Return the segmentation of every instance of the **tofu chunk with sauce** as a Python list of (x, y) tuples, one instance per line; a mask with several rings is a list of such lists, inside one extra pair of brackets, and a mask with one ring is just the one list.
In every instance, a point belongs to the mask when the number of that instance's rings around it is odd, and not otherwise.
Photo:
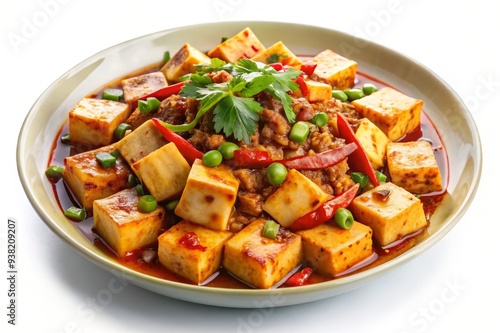
[(170, 59), (161, 69), (161, 71), (166, 77), (169, 82), (180, 82), (179, 78), (187, 74), (193, 73), (197, 72), (195, 66), (201, 64), (210, 64), (211, 60), (208, 56), (194, 47), (188, 43), (185, 43)]
[(423, 101), (408, 96), (390, 87), (385, 87), (367, 96), (351, 102), (357, 112), (363, 117), (366, 117), (382, 130), (391, 141), (397, 141), (405, 135), (420, 126), (421, 110), (423, 105)]
[(93, 204), (94, 216), (94, 223), (93, 228), (120, 257), (124, 256), (129, 252), (154, 243), (159, 235), (166, 212), (162, 206), (158, 205), (156, 209), (148, 213), (141, 212), (138, 207), (139, 196), (135, 188), (130, 189), (126, 189), (103, 199), (95, 200)]
[(316, 81), (307, 79), (308, 80), (304, 80), (305, 84), (307, 88), (307, 95), (305, 96), (308, 101), (312, 103), (326, 101), (332, 99), (332, 86), (328, 84), (321, 82)]
[(442, 181), (439, 167), (431, 145), (428, 141), (420, 140), (422, 141), (400, 142), (389, 143), (387, 147), (387, 163), (392, 182), (404, 188), (408, 191), (412, 193), (424, 194), (442, 190)]
[(258, 219), (248, 225), (234, 236), (228, 240), (224, 248), (223, 267), (232, 274), (248, 284), (257, 288), (266, 289), (270, 288), (285, 278), (288, 273), (302, 263), (303, 257), (301, 237), (281, 227), (276, 239), (271, 239), (262, 235), (266, 219)]
[(239, 186), (239, 182), (234, 176), (230, 168), (224, 165), (212, 168), (204, 166), (201, 160), (197, 159), (193, 164), (187, 179), (186, 185), (182, 193), (180, 200), (175, 209), (175, 214), (182, 218), (214, 230), (227, 230), (229, 219), (235, 203)]
[(101, 152), (110, 153), (116, 149), (114, 145), (109, 145), (97, 149), (88, 151), (65, 157), (64, 162), (64, 169), (62, 175), (65, 182), (78, 202), (86, 211), (88, 216), (92, 216), (93, 201), (99, 199), (104, 198), (122, 190), (128, 188), (128, 178), (132, 171), (126, 161), (120, 155), (117, 159), (115, 165), (107, 168), (103, 167), (96, 158), (96, 154)]
[(140, 98), (144, 96), (152, 93), (160, 89), (167, 87), (168, 83), (166, 78), (164, 74), (160, 71), (153, 72), (144, 74), (137, 76), (124, 79), (121, 81), (124, 95), (124, 99), (126, 103), (131, 104), (137, 102)]
[(155, 150), (133, 164), (132, 167), (138, 177), (154, 197), (159, 201), (163, 201), (174, 197), (180, 195), (186, 185), (187, 179), (191, 169), (189, 164), (179, 151), (174, 143), (169, 143)]
[(265, 47), (249, 27), (248, 27), (235, 35), (229, 38), (212, 49), (207, 53), (210, 58), (218, 58), (227, 62), (235, 62), (243, 58), (251, 58), (266, 49)]
[(120, 152), (121, 156), (131, 165), (138, 161), (152, 152), (165, 145), (167, 142), (162, 135), (157, 129), (152, 120), (150, 119), (145, 122), (130, 133), (125, 136), (119, 141), (115, 145)]
[(385, 164), (386, 158), (386, 153), (387, 145), (391, 142), (382, 130), (381, 130), (367, 118), (363, 118), (360, 122), (355, 134), (365, 151), (373, 168), (376, 170), (383, 168)]
[(197, 284), (201, 284), (215, 274), (219, 269), (221, 265), (223, 249), (226, 242), (233, 234), (229, 231), (224, 230), (218, 231), (206, 228), (197, 224), (183, 220), (170, 228), (158, 237), (158, 256), (160, 263), (171, 271)]
[(326, 276), (334, 277), (342, 273), (371, 256), (373, 254), (372, 239), (372, 232), (371, 228), (361, 223), (355, 221), (350, 229), (346, 230), (339, 227), (333, 224), (325, 223), (311, 229), (298, 231), (297, 234), (301, 237), (302, 241), (305, 261), (315, 270)]
[(346, 89), (354, 86), (357, 67), (357, 62), (342, 56), (329, 49), (325, 49), (310, 60), (318, 65), (317, 66), (311, 78), (317, 81), (320, 81), (331, 85), (335, 89)]
[(277, 62), (296, 68), (300, 68), (303, 63), (293, 52), (288, 49), (282, 41), (279, 41), (274, 44), (251, 58), (252, 60), (266, 64), (270, 63)]
[(263, 205), (263, 210), (269, 214), (279, 223), (284, 227), (288, 227), (296, 220), (300, 217), (316, 209), (328, 200), (331, 197), (326, 193), (315, 183), (295, 169), (290, 169), (285, 180), (274, 193), (269, 196)]
[(356, 221), (358, 221), (372, 228), (374, 239), (382, 246), (386, 246), (398, 240), (427, 226), (427, 222), (422, 202), (412, 194), (404, 189), (390, 182), (387, 182), (357, 196), (353, 201), (349, 207)]
[(87, 145), (92, 149), (111, 144), (114, 140), (114, 132), (118, 125), (126, 120), (130, 114), (130, 108), (128, 104), (109, 100), (105, 100), (90, 98), (83, 98), (69, 111), (69, 133), (72, 144), (76, 145), (83, 144)]

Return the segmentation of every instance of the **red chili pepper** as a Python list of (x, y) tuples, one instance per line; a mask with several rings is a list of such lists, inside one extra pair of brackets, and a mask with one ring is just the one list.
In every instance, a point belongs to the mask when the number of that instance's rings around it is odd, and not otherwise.
[(337, 112), (337, 126), (340, 137), (344, 139), (346, 143), (355, 143), (358, 148), (349, 157), (348, 162), (350, 168), (354, 171), (358, 171), (366, 174), (375, 186), (378, 186), (380, 183), (378, 179), (366, 153), (355, 133), (345, 117), (341, 114)]
[(247, 150), (243, 150), (239, 149), (234, 151), (234, 164), (236, 167), (257, 168), (261, 168), (269, 166), (273, 161), (267, 151)]
[(304, 155), (292, 158), (278, 161), (288, 168), (300, 170), (318, 170), (330, 167), (336, 165), (357, 150), (356, 144), (348, 144), (343, 146), (313, 155)]
[(341, 194), (326, 202), (321, 206), (315, 210), (309, 213), (302, 216), (295, 221), (289, 226), (290, 230), (295, 231), (313, 228), (332, 219), (337, 209), (341, 208), (345, 208), (349, 206), (356, 196), (358, 192), (360, 184), (356, 183), (347, 190)]
[(284, 67), (282, 63), (276, 62), (277, 63), (273, 63), (267, 64), (271, 67), (277, 71), (279, 71), (283, 70)]
[(204, 251), (208, 248), (200, 244), (200, 240), (195, 232), (188, 232), (182, 236), (179, 240), (179, 244), (189, 249), (196, 250)]
[(296, 83), (298, 84), (302, 94), (305, 98), (309, 93), (309, 91), (306, 83), (304, 79), (303, 75), (299, 75), (296, 79)]
[(291, 286), (301, 286), (305, 284), (308, 284), (307, 281), (311, 275), (313, 271), (311, 267), (307, 267), (294, 274), (286, 281), (286, 285)]
[[(159, 100), (161, 101), (172, 95), (177, 94), (179, 94), (181, 90), (184, 85), (184, 81), (179, 83), (173, 84), (143, 96), (138, 99), (139, 100), (145, 100), (150, 97), (155, 97)], [(135, 102), (132, 108), (133, 109), (137, 108), (136, 107), (137, 102)]]
[(203, 157), (203, 153), (197, 149), (186, 140), (174, 132), (164, 126), (162, 121), (157, 118), (152, 118), (153, 121), (157, 128), (168, 142), (174, 143), (179, 151), (190, 165), (197, 159), (201, 159)]
[(312, 75), (314, 71), (317, 66), (317, 63), (310, 62), (301, 65), (301, 71), (305, 74), (309, 76), (311, 76)]

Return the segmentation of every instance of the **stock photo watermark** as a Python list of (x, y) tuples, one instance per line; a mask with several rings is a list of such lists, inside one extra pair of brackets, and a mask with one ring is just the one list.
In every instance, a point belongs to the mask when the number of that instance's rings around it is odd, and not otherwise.
[(286, 300), (286, 296), (279, 292), (270, 295), (268, 299), (265, 299), (261, 301), (256, 301), (252, 302), (256, 308), (249, 312), (247, 316), (238, 316), (237, 320), (238, 324), (236, 332), (239, 333), (251, 333), (265, 324), (266, 319), (270, 318), (274, 312), (276, 307), (284, 304)]
[(6, 273), (7, 285), (7, 289), (6, 293), (7, 297), (7, 304), (6, 309), (7, 323), (11, 325), (17, 325), (18, 306), (17, 302), (18, 286), (18, 259), (17, 255), (18, 251), (17, 241), (18, 243), (17, 224), (16, 220), (12, 218), (8, 218), (7, 225), (6, 241), (7, 245), (7, 268)]
[(478, 112), (480, 107), (481, 103), (493, 97), (497, 93), (500, 86), (500, 81), (494, 78), (492, 74), (488, 74), (487, 76), (479, 76), (477, 80), (479, 83), (475, 87), (473, 93), (469, 95), (464, 98), (464, 102), (469, 110), (472, 112)]
[(51, 20), (59, 14), (61, 6), (70, 2), (70, 0), (39, 0), (37, 3), (37, 8), (30, 13), (21, 17), (17, 28), (13, 31), (8, 32), (6, 37), (15, 53), (18, 53), (22, 47), (27, 45), (31, 41), (38, 36), (41, 31), (48, 26)]

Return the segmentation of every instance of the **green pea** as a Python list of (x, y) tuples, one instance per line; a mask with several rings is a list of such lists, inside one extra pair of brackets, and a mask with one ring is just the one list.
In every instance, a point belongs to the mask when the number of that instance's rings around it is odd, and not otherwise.
[(338, 208), (334, 215), (334, 220), (337, 225), (341, 228), (346, 230), (351, 228), (354, 222), (354, 219), (352, 214), (348, 209), (344, 208)]
[(340, 90), (333, 90), (332, 92), (332, 96), (333, 98), (341, 100), (342, 102), (346, 102), (348, 99), (348, 97), (344, 91)]
[(222, 161), (223, 157), (220, 151), (216, 150), (212, 150), (207, 152), (203, 155), (202, 160), (203, 164), (208, 167), (216, 167), (220, 165)]
[(288, 171), (286, 167), (282, 164), (278, 162), (274, 162), (267, 167), (266, 171), (266, 175), (268, 180), (271, 185), (276, 186), (282, 184), (286, 178)]
[(328, 115), (324, 112), (319, 112), (312, 118), (310, 122), (318, 126), (318, 127), (322, 127), (326, 125), (328, 122)]
[(234, 158), (234, 151), (239, 149), (239, 146), (236, 144), (232, 142), (226, 142), (219, 146), (217, 150), (222, 154), (222, 156), (225, 160), (229, 160), (233, 158)]
[(345, 89), (344, 92), (347, 96), (348, 100), (351, 101), (364, 97), (364, 94), (362, 89), (356, 88), (353, 88), (349, 89)]
[(378, 90), (378, 89), (374, 84), (370, 83), (365, 83), (362, 88), (364, 95), (370, 95)]
[(309, 127), (306, 122), (300, 121), (298, 121), (293, 125), (291, 130), (289, 134), (289, 138), (299, 144), (301, 144), (305, 142), (309, 134)]

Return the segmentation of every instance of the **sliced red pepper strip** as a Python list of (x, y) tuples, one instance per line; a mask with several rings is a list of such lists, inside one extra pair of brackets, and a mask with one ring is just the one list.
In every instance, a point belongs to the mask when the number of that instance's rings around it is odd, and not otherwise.
[(280, 71), (284, 69), (284, 67), (282, 63), (276, 62), (278, 63), (273, 63), (267, 64), (271, 67), (277, 71)]
[[(155, 97), (159, 100), (161, 101), (172, 95), (179, 94), (181, 90), (184, 85), (184, 82), (178, 82), (180, 83), (173, 84), (150, 93), (139, 98), (138, 100), (145, 100), (150, 97)], [(135, 102), (132, 108), (134, 110), (137, 106), (137, 102)]]
[(304, 155), (292, 158), (278, 161), (281, 163), (287, 167), (287, 168), (301, 170), (318, 170), (330, 167), (335, 165), (342, 161), (358, 149), (355, 144), (348, 144), (343, 146), (313, 155)]
[(307, 85), (304, 79), (303, 75), (299, 75), (296, 79), (296, 83), (298, 84), (302, 94), (305, 97), (307, 97), (309, 93), (309, 90)]
[(311, 76), (316, 68), (318, 63), (310, 62), (301, 65), (301, 71), (305, 74), (309, 76)]
[(236, 167), (255, 168), (261, 168), (269, 166), (273, 161), (267, 151), (247, 150), (238, 149), (234, 151), (234, 164)]
[(358, 148), (349, 156), (348, 163), (351, 170), (365, 173), (375, 186), (378, 186), (380, 183), (378, 179), (366, 153), (355, 133), (350, 125), (347, 120), (346, 117), (339, 113), (337, 113), (337, 126), (340, 137), (344, 139), (346, 143), (355, 143)]
[(308, 284), (307, 281), (311, 275), (313, 271), (311, 267), (307, 267), (294, 274), (286, 281), (286, 285), (293, 287), (294, 286), (301, 286), (307, 284)]
[(203, 153), (197, 149), (186, 140), (180, 136), (163, 125), (164, 122), (156, 118), (152, 118), (153, 121), (157, 128), (168, 142), (174, 143), (179, 151), (190, 165), (197, 159), (202, 159)]
[(341, 194), (326, 202), (321, 206), (315, 210), (309, 213), (302, 216), (292, 223), (289, 227), (290, 230), (295, 231), (309, 229), (313, 228), (332, 219), (337, 209), (342, 208), (347, 208), (355, 198), (358, 192), (360, 184), (356, 183), (347, 190)]

